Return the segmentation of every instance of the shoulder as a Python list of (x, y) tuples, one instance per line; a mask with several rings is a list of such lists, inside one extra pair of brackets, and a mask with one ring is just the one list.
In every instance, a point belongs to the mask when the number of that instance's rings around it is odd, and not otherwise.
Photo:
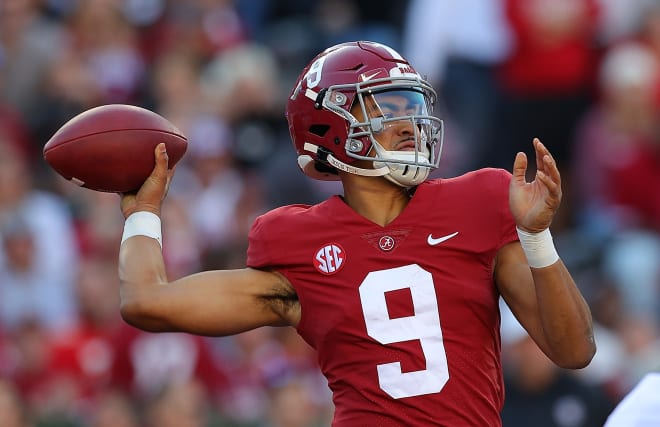
[(261, 228), (271, 226), (283, 225), (306, 213), (311, 207), (311, 205), (297, 204), (279, 207), (271, 210), (257, 217), (254, 224), (253, 228)]
[(456, 177), (428, 181), (428, 185), (420, 185), (415, 197), (420, 196), (422, 204), (427, 211), (437, 210), (438, 205), (442, 207), (443, 215), (453, 214), (452, 220), (468, 224), (473, 228), (480, 224), (479, 229), (483, 238), (486, 233), (492, 233), (492, 240), (499, 242), (498, 247), (516, 239), (515, 230), (515, 222), (510, 211), (509, 194), (509, 189), (512, 176), (510, 172), (497, 168), (481, 168)]
[(328, 201), (316, 205), (298, 204), (287, 205), (273, 209), (257, 217), (252, 227), (251, 233), (258, 234), (264, 230), (268, 230), (269, 233), (278, 232), (288, 232), (293, 226), (298, 227), (306, 223), (313, 223), (320, 214), (327, 215), (327, 211)]
[(508, 183), (512, 175), (509, 171), (499, 168), (482, 168), (472, 171), (471, 171), (457, 177), (448, 179), (446, 181), (458, 183), (465, 185), (475, 184), (484, 185), (499, 185), (503, 182)]
[(248, 265), (253, 266), (271, 265), (289, 258), (292, 253), (309, 244), (309, 237), (321, 230), (330, 228), (329, 223), (334, 216), (333, 211), (337, 204), (331, 199), (316, 205), (289, 205), (273, 209), (256, 218), (250, 230), (248, 237)]
[(450, 178), (440, 178), (427, 181), (418, 187), (425, 192), (450, 191), (448, 192), (474, 193), (478, 194), (499, 192), (503, 189), (507, 190), (512, 176), (510, 172), (506, 170), (498, 168), (483, 168), (468, 172), (462, 175)]

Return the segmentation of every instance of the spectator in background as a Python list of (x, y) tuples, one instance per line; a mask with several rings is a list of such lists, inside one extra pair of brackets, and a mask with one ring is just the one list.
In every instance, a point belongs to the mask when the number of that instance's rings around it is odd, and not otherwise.
[(628, 312), (626, 316), (623, 316), (616, 328), (616, 331), (621, 338), (625, 346), (627, 363), (624, 370), (624, 375), (622, 383), (622, 392), (628, 392), (643, 378), (646, 373), (654, 371), (660, 371), (660, 328), (657, 317), (652, 317), (645, 313), (640, 313)]
[(0, 327), (6, 334), (3, 374), (13, 382), (26, 402), (28, 412), (41, 422), (59, 420), (68, 421), (78, 415), (66, 413), (75, 394), (67, 381), (61, 381), (51, 367), (51, 339), (75, 323), (76, 307), (73, 291), (79, 256), (72, 218), (64, 200), (57, 196), (34, 188), (27, 159), (0, 135)]
[(64, 201), (56, 196), (33, 188), (32, 179), (27, 161), (17, 150), (0, 135), (0, 242), (0, 325), (9, 332), (25, 321), (35, 321), (53, 332), (71, 324), (75, 316), (73, 292), (78, 256), (72, 219)]
[(269, 400), (270, 404), (268, 416), (262, 427), (321, 427), (330, 425), (331, 421), (331, 411), (319, 411), (310, 392), (311, 390), (304, 381), (296, 378), (271, 389)]
[(191, 216), (191, 207), (187, 204), (190, 199), (185, 197), (173, 197), (168, 202), (164, 215), (168, 222), (166, 228), (170, 234), (169, 241), (174, 245), (164, 253), (164, 257), (168, 260), (168, 273), (175, 277), (182, 277), (192, 271), (196, 271), (207, 260), (208, 251), (201, 239), (205, 236), (198, 235), (198, 224), (195, 223), (195, 219)]
[(445, 164), (451, 164), (451, 174), (458, 174), (473, 168), (492, 165), (488, 156), (488, 146), (493, 143), (493, 135), (498, 132), (497, 113), (500, 102), (500, 96), (497, 78), (497, 68), (507, 57), (511, 48), (511, 33), (504, 12), (504, 0), (412, 0), (407, 11), (403, 37), (403, 52), (438, 90), (445, 110), (438, 113), (446, 122), (449, 118), (448, 132), (456, 138), (448, 143), (446, 155), (454, 157)]
[(211, 403), (208, 392), (198, 380), (191, 379), (184, 381), (172, 382), (164, 385), (162, 389), (149, 400), (145, 409), (146, 427), (207, 427), (211, 420)]
[(189, 147), (185, 161), (187, 167), (181, 167), (182, 174), (179, 180), (172, 185), (172, 194), (175, 199), (179, 199), (194, 232), (194, 238), (201, 248), (201, 262), (211, 265), (235, 265), (245, 263), (243, 258), (236, 259), (236, 248), (243, 248), (246, 244), (244, 234), (257, 210), (254, 203), (259, 201), (259, 186), (248, 184), (248, 178), (236, 164), (232, 149), (232, 135), (230, 129), (216, 116), (198, 116), (189, 129)]
[(660, 193), (648, 190), (660, 186), (660, 137), (658, 125), (658, 91), (660, 79), (660, 62), (651, 49), (638, 42), (628, 42), (612, 47), (605, 55), (600, 68), (598, 101), (580, 121), (575, 146), (573, 175), (577, 201), (575, 214), (581, 231), (597, 246), (605, 242), (609, 244), (603, 248), (603, 272), (617, 288), (623, 300), (623, 307), (627, 312), (647, 315), (660, 321), (658, 313), (660, 301), (660, 271), (657, 261), (660, 257)]
[(55, 330), (62, 329), (73, 322), (75, 307), (70, 293), (69, 284), (61, 282), (51, 276), (49, 271), (40, 264), (36, 253), (37, 237), (24, 221), (18, 216), (7, 220), (0, 229), (1, 250), (4, 256), (4, 264), (0, 272), (0, 320), (4, 327), (9, 330), (17, 328), (22, 322), (36, 321), (45, 327)]
[[(2, 378), (8, 379), (16, 389), (24, 402), (25, 408), (30, 417), (36, 421), (59, 418), (62, 413), (60, 409), (66, 407), (70, 410), (70, 388), (62, 382), (58, 382), (54, 371), (50, 369), (52, 332), (45, 330), (44, 327), (34, 322), (25, 322), (6, 335), (3, 346), (3, 373)], [(74, 417), (75, 413), (69, 412)]]
[(254, 208), (262, 212), (266, 209), (295, 201), (318, 201), (322, 195), (332, 193), (338, 189), (337, 185), (300, 180), (287, 166), (296, 159), (294, 153), (288, 149), (290, 142), (289, 129), (282, 114), (283, 104), (282, 99), (286, 99), (281, 82), (281, 67), (275, 55), (262, 44), (248, 44), (219, 55), (204, 71), (201, 78), (204, 91), (210, 97), (209, 101), (231, 129), (233, 135), (232, 150), (236, 163), (245, 171), (244, 178), (260, 191), (262, 200), (253, 200)]
[(577, 121), (591, 101), (592, 84), (598, 52), (595, 47), (598, 13), (596, 0), (505, 0), (506, 14), (513, 33), (513, 50), (503, 64), (499, 73), (504, 94), (504, 104), (498, 130), (490, 147), (489, 158), (493, 166), (508, 167), (511, 161), (501, 155), (511, 152), (524, 151), (527, 143), (532, 137), (539, 136), (553, 152), (559, 167), (568, 166), (575, 127)]
[(360, 1), (342, 0), (318, 0), (312, 12), (315, 24), (318, 47), (332, 45), (353, 40), (377, 40), (396, 49), (400, 47), (400, 33), (398, 29), (403, 23), (403, 18), (407, 3), (405, 0), (364, 0)]
[(111, 247), (120, 237), (109, 228), (116, 225), (118, 220), (117, 213), (108, 208), (115, 198), (116, 194), (100, 192), (91, 192), (86, 189), (70, 185), (70, 182), (61, 182), (61, 188), (66, 185), (67, 189), (62, 192), (68, 195), (68, 199), (72, 202), (71, 208), (75, 216), (77, 233), (82, 256), (91, 257), (112, 257), (116, 252), (116, 248)]
[(4, 379), (0, 379), (0, 414), (2, 414), (2, 427), (32, 427), (34, 424), (31, 419), (24, 401), (18, 390), (13, 383)]
[(177, 2), (171, 2), (166, 17), (168, 25), (168, 37), (161, 42), (167, 51), (191, 51), (204, 62), (206, 62), (226, 50), (242, 44), (247, 40), (247, 30), (242, 18), (237, 12), (235, 0), (213, 0), (211, 1)]
[(41, 12), (42, 3), (38, 0), (3, 0), (0, 4), (0, 78), (2, 90), (0, 94), (0, 100), (10, 106), (21, 114), (31, 128), (38, 125), (34, 113), (42, 103), (42, 92), (44, 88), (44, 78), (54, 60), (60, 56), (64, 40), (64, 31), (62, 23), (47, 19)]
[(638, 39), (652, 49), (656, 56), (660, 57), (660, 3), (656, 0), (647, 0), (638, 12), (638, 24), (637, 33), (631, 34), (631, 38), (635, 38)]
[(660, 63), (651, 50), (640, 43), (630, 42), (610, 48), (600, 64), (597, 101), (580, 120), (573, 155), (575, 166), (573, 170), (577, 213), (583, 226), (592, 228), (594, 233), (606, 235), (636, 223), (660, 229), (660, 211), (653, 211), (660, 208), (654, 195), (634, 184), (644, 181), (652, 185), (659, 177), (654, 178), (654, 164), (658, 164), (656, 151), (658, 102), (658, 91), (660, 80)]
[(607, 397), (603, 391), (584, 382), (572, 372), (560, 369), (546, 357), (504, 304), (500, 304), (502, 311), (502, 347), (506, 399), (501, 413), (503, 425), (507, 427), (524, 427), (529, 425), (532, 419), (535, 427), (601, 427), (614, 405)]
[(112, 308), (118, 301), (117, 295), (113, 290), (116, 285), (111, 272), (116, 268), (116, 263), (109, 258), (87, 258), (82, 260), (76, 282), (77, 321), (74, 326), (57, 334), (52, 341), (50, 367), (60, 376), (66, 376), (76, 387), (77, 399), (85, 405), (93, 405), (95, 400), (107, 388), (113, 385), (113, 366), (117, 357), (117, 335), (122, 324), (121, 319)]
[(624, 40), (627, 40), (636, 36), (638, 32), (647, 8), (653, 4), (656, 0), (599, 0), (598, 2), (600, 9), (598, 24), (598, 35), (597, 39), (599, 48), (606, 49)]
[(204, 386), (205, 392), (214, 402), (221, 398), (227, 386), (227, 377), (221, 360), (216, 359), (211, 350), (210, 344), (206, 338), (187, 334), (175, 333), (155, 334), (138, 330), (126, 324), (122, 324), (114, 349), (116, 353), (112, 369), (112, 385), (140, 402), (148, 402), (167, 387), (198, 380)]
[(80, 3), (70, 18), (68, 27), (70, 39), (68, 48), (80, 55), (86, 71), (99, 92), (98, 103), (135, 103), (139, 98), (145, 70), (145, 63), (142, 57), (136, 28), (131, 26), (120, 6), (105, 0), (89, 0)]
[(90, 421), (87, 423), (91, 427), (141, 427), (142, 425), (136, 404), (132, 401), (128, 395), (111, 389), (107, 389), (98, 398), (89, 417)]
[[(274, 328), (260, 328), (232, 337), (225, 337), (214, 341), (218, 357), (229, 376), (230, 386), (222, 401), (221, 412), (226, 413), (228, 419), (238, 423), (252, 424), (262, 422), (275, 416), (279, 418), (293, 417), (297, 419), (310, 417), (309, 412), (328, 414), (332, 412), (326, 381), (317, 370), (315, 364), (315, 357), (309, 346), (293, 331)], [(301, 408), (299, 414), (289, 414), (289, 396), (305, 390), (305, 400), (300, 402)], [(280, 396), (282, 401), (274, 402)]]
[[(34, 161), (40, 155), (39, 151), (33, 142), (31, 132), (27, 125), (26, 121), (21, 113), (8, 104), (4, 103), (0, 98), (0, 132), (3, 136), (3, 142), (14, 146), (18, 151), (31, 165)], [(0, 93), (3, 93), (2, 79), (0, 75)], [(0, 58), (0, 70), (2, 67), (2, 61)], [(33, 172), (38, 173), (38, 171)]]
[[(148, 89), (150, 99), (158, 113), (166, 117), (182, 131), (185, 135), (189, 135), (189, 131), (196, 116), (202, 112), (208, 113), (209, 109), (203, 99), (204, 95), (200, 86), (200, 74), (202, 70), (202, 60), (189, 52), (170, 51), (159, 56), (155, 61), (151, 69), (151, 77)], [(182, 160), (186, 162), (186, 156)]]
[(66, 29), (66, 41), (58, 50), (58, 54), (49, 68), (41, 103), (30, 112), (39, 120), (35, 137), (41, 141), (47, 141), (62, 123), (88, 108), (107, 103), (140, 103), (143, 95), (143, 80), (145, 73), (145, 61), (142, 54), (137, 31), (130, 25), (118, 4), (101, 0), (89, 0), (80, 3), (68, 18)]
[(231, 131), (230, 150), (236, 166), (243, 172), (243, 178), (252, 189), (252, 200), (245, 206), (260, 213), (270, 206), (278, 206), (291, 200), (318, 199), (316, 192), (321, 191), (313, 183), (299, 180), (286, 166), (295, 156), (289, 149), (289, 131), (282, 113), (284, 96), (281, 80), (281, 68), (274, 54), (263, 45), (252, 43), (229, 50), (218, 56), (205, 67), (201, 76), (201, 83), (207, 102)]

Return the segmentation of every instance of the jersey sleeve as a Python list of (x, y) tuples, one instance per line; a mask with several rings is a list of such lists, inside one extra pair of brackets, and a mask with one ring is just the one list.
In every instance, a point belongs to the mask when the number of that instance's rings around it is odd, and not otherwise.
[(498, 213), (497, 217), (500, 218), (501, 224), (499, 228), (501, 232), (499, 247), (518, 240), (515, 221), (510, 210), (509, 199), (509, 190), (512, 174), (504, 169), (496, 169), (494, 172), (494, 179), (488, 181), (492, 182), (494, 187), (492, 192), (495, 196), (493, 203)]
[(249, 232), (248, 237), (247, 262), (246, 263), (248, 267), (257, 268), (263, 268), (272, 264), (272, 258), (270, 253), (268, 240), (264, 237), (268, 235), (263, 231), (268, 229), (268, 219), (262, 215), (256, 218)]
[(509, 190), (512, 174), (506, 170), (494, 168), (484, 168), (465, 175), (466, 183), (465, 188), (471, 189), (469, 195), (464, 189), (460, 188), (458, 193), (453, 197), (469, 198), (474, 210), (474, 217), (481, 225), (481, 231), (488, 242), (490, 242), (491, 248), (496, 250), (518, 239), (515, 222), (510, 210), (509, 199)]
[(284, 268), (295, 262), (291, 256), (297, 247), (303, 243), (305, 237), (295, 232), (299, 227), (295, 226), (300, 223), (300, 219), (305, 216), (305, 212), (311, 207), (307, 205), (289, 205), (274, 209), (256, 218), (248, 234), (247, 266), (254, 268), (272, 268), (279, 269)]

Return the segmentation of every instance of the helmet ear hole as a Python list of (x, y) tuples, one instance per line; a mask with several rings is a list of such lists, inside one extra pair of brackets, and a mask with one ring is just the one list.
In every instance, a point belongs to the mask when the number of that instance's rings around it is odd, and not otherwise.
[(329, 125), (319, 124), (314, 124), (309, 127), (309, 132), (320, 137), (324, 137), (327, 132), (330, 128), (330, 126)]
[(335, 168), (327, 165), (323, 163), (316, 161), (314, 163), (314, 168), (319, 172), (323, 174), (330, 174), (337, 175), (337, 172)]

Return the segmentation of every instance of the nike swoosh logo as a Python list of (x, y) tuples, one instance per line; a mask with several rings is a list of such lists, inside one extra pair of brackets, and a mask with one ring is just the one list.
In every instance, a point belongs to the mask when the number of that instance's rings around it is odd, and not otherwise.
[(381, 71), (377, 71), (372, 74), (368, 76), (363, 74), (362, 77), (362, 81), (364, 82), (369, 80), (373, 78), (379, 74), (380, 72)]
[(429, 245), (434, 246), (446, 241), (454, 237), (460, 233), (456, 232), (455, 232), (438, 238), (433, 238), (431, 233), (428, 235), (427, 242)]

